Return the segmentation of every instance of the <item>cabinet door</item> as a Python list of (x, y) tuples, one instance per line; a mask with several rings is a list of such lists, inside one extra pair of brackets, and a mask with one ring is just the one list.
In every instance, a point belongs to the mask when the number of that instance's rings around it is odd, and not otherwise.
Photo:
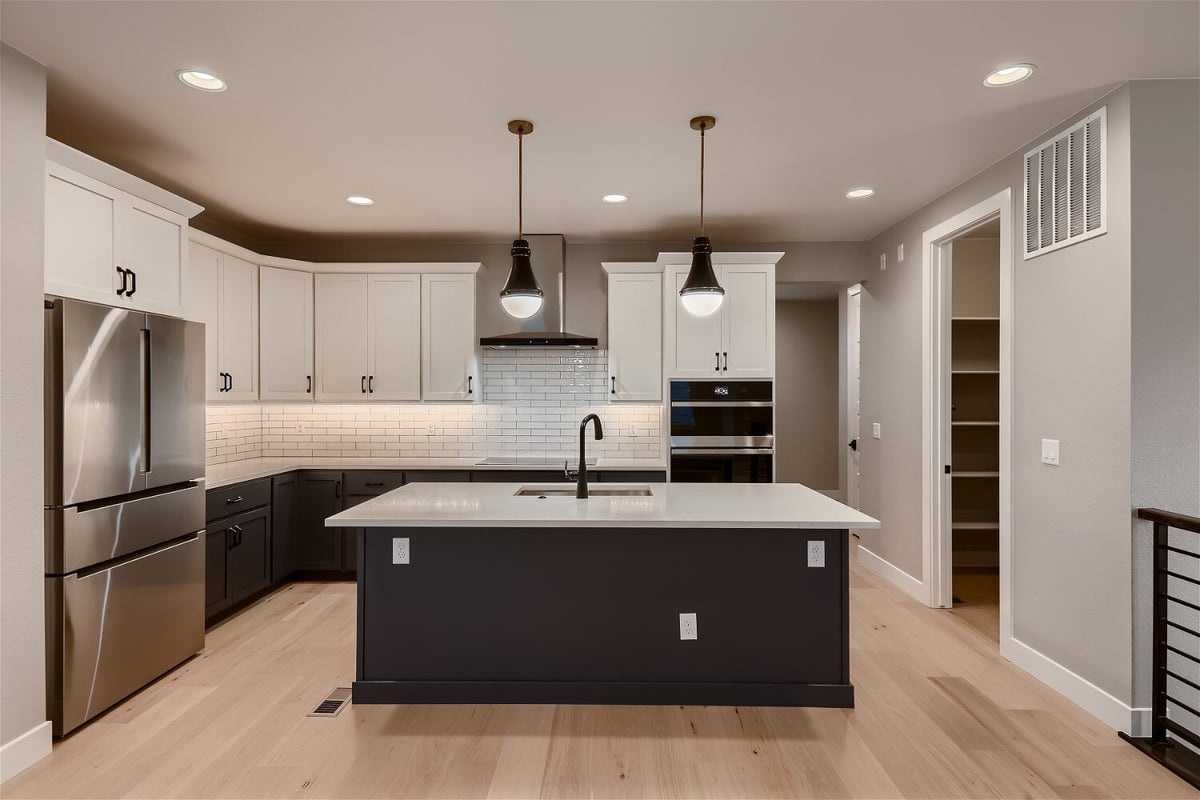
[(251, 401), (257, 399), (258, 305), (257, 282), (257, 268), (252, 264), (227, 254), (222, 254), (220, 306), (220, 368), (228, 375), (227, 382), (229, 388), (223, 395), (224, 401)]
[(266, 267), (259, 267), (260, 398), (264, 400), (311, 400), (313, 396), (313, 277), (310, 273)]
[(298, 497), (297, 493), (298, 479), (295, 473), (275, 477), (272, 482), (271, 563), (271, 582), (276, 585), (287, 579), (296, 567), (296, 550), (293, 529), (296, 523)]
[(722, 348), (722, 376), (733, 378), (769, 378), (774, 376), (775, 352), (775, 289), (773, 265), (726, 265), (721, 268), (721, 281), (727, 293), (720, 314), (724, 320), (724, 340)]
[(688, 266), (678, 265), (668, 267), (666, 284), (670, 295), (665, 299), (664, 306), (668, 309), (667, 316), (666, 366), (669, 377), (681, 377), (710, 378), (720, 376), (720, 353), (722, 349), (722, 324), (723, 308), (708, 317), (698, 317), (689, 313), (680, 302), (679, 292), (687, 278)]
[(368, 279), (368, 305), (369, 347), (368, 395), (371, 400), (419, 400), (421, 395), (421, 277), (417, 275), (371, 275)]
[(271, 543), (270, 530), (271, 516), (269, 508), (262, 508), (233, 518), (226, 531), (227, 549), (226, 555), (229, 593), (231, 602), (235, 603), (271, 585)]
[(207, 621), (230, 605), (230, 596), (228, 588), (226, 555), (227, 547), (227, 535), (226, 526), (218, 525), (209, 527), (205, 535), (206, 570), (205, 587), (205, 615)]
[(193, 242), (189, 246), (189, 265), (186, 273), (187, 279), (184, 314), (187, 319), (205, 324), (205, 374), (206, 396), (209, 403), (219, 403), (225, 400), (224, 388), (225, 382), (221, 374), (219, 341), (220, 335), (221, 253)]
[(475, 365), (477, 342), (475, 330), (475, 276), (460, 274), (422, 274), (422, 395), (425, 400), (475, 400), (481, 393)]
[(299, 475), (297, 489), (296, 521), (292, 528), (297, 558), (297, 569), (326, 572), (342, 570), (343, 554), (342, 530), (325, 527), (325, 519), (341, 510), (343, 479), (341, 472), (304, 472)]
[(365, 379), (368, 374), (368, 327), (367, 320), (368, 298), (367, 275), (319, 274), (315, 276), (316, 400), (346, 401), (366, 399)]
[(126, 294), (126, 304), (140, 310), (178, 316), (183, 309), (182, 282), (185, 235), (187, 223), (183, 217), (139, 198), (127, 197), (118, 210), (117, 225), (118, 265), (130, 271), (129, 289)]
[(126, 300), (116, 292), (121, 289), (122, 279), (116, 271), (117, 256), (114, 235), (119, 193), (110, 187), (55, 164), (47, 163), (45, 207), (45, 289), (47, 293), (113, 305), (123, 305)]
[(610, 401), (660, 401), (662, 394), (662, 275), (658, 273), (610, 274), (608, 289), (608, 344), (609, 382), (607, 388)]

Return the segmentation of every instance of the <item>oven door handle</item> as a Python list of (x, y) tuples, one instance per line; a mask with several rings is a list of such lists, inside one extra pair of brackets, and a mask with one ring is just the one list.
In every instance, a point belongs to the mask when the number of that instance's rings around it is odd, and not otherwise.
[(671, 401), (671, 407), (738, 407), (743, 408), (747, 407), (762, 408), (767, 408), (773, 406), (773, 401), (769, 400), (753, 400), (749, 401), (731, 400), (691, 400), (687, 401)]
[(671, 455), (774, 455), (773, 448), (671, 448)]

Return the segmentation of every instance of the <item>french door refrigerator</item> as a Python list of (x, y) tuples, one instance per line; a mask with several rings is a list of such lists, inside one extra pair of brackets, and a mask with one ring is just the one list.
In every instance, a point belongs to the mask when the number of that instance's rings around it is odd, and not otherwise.
[(198, 323), (60, 298), (47, 298), (45, 305), (45, 509), (48, 711), (56, 736), (67, 733), (199, 651), (204, 646), (204, 529), (205, 517), (204, 327)]

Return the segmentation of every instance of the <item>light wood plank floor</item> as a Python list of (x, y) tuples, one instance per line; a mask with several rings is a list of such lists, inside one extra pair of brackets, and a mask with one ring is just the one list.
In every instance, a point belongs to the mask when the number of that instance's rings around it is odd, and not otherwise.
[(1116, 737), (1115, 733), (997, 656), (996, 647), (959, 616), (921, 606), (856, 564), (852, 574), (852, 675), (858, 691), (856, 709), (526, 706), (350, 706), (333, 720), (305, 717), (332, 686), (350, 684), (354, 668), (354, 586), (347, 584), (294, 583), (211, 631), (205, 652), (53, 748), (53, 754), (0, 788), (3, 798), (399, 798), (422, 797), (487, 798), (786, 798), (1019, 798), (1197, 798), (1197, 792)]

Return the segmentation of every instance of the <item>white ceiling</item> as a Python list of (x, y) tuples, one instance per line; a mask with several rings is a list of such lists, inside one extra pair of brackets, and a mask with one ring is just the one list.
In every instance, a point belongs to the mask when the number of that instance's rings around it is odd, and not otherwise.
[[(1200, 4), (1193, 2), (831, 2), (825, 3), (653, 2), (40, 2), (5, 0), (0, 6), (0, 36), (49, 67), (50, 134), (208, 206), (207, 215), (264, 241), (328, 234), (498, 240), (514, 235), (516, 140), (504, 127), (511, 117), (531, 118), (538, 128), (526, 142), (526, 220), (529, 231), (565, 233), (572, 241), (680, 239), (696, 232), (698, 141), (687, 120), (700, 113), (719, 118), (708, 140), (708, 229), (726, 241), (865, 240), (1055, 124), (1125, 79), (1196, 76), (1200, 71)], [(985, 89), (980, 82), (990, 69), (1013, 61), (1038, 64), (1036, 77), (1009, 89)], [(212, 95), (185, 88), (173, 75), (181, 66), (208, 69), (228, 80), (228, 92)], [(866, 184), (878, 189), (873, 199), (854, 202), (842, 197), (847, 188)], [(345, 204), (348, 194), (367, 194), (378, 202), (366, 210)], [(609, 206), (599, 201), (609, 191), (630, 195), (628, 204)]]

